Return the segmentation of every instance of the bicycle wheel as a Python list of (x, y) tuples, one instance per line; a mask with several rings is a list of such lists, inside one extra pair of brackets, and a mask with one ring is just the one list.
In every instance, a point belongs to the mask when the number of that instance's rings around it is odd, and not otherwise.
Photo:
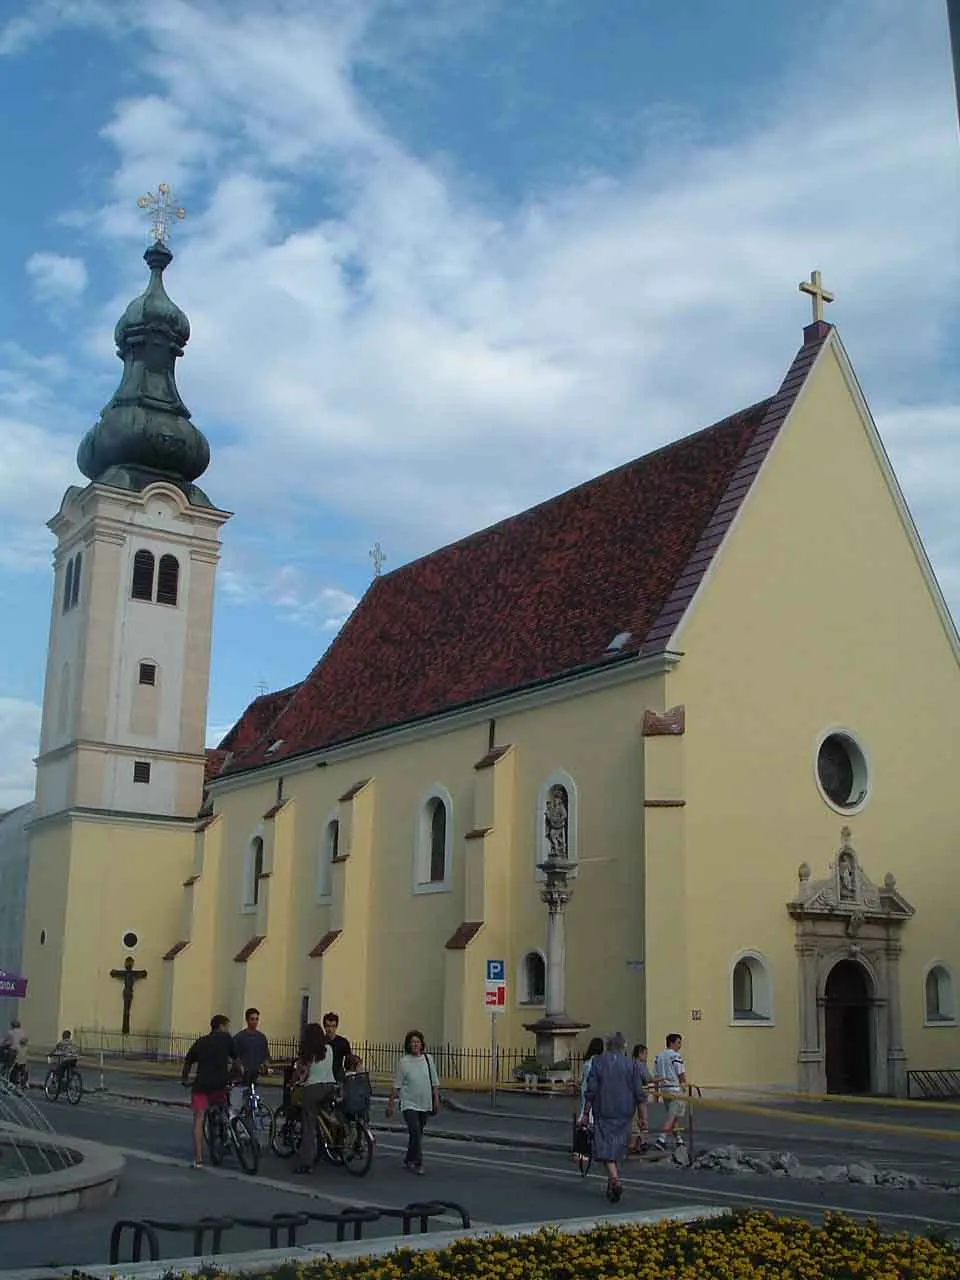
[(344, 1129), (342, 1121), (327, 1114), (317, 1120), (317, 1147), (318, 1151), (325, 1161), (336, 1168), (344, 1164), (343, 1150), (341, 1145)]
[(299, 1109), (281, 1106), (274, 1114), (270, 1144), (274, 1154), (281, 1158), (290, 1158), (299, 1148), (302, 1135), (302, 1125)]
[(204, 1134), (207, 1148), (211, 1163), (216, 1166), (221, 1165), (224, 1158), (227, 1140), (223, 1113), (216, 1107), (207, 1109), (204, 1118)]
[(80, 1102), (83, 1092), (83, 1086), (81, 1074), (77, 1071), (73, 1071), (68, 1078), (66, 1091), (68, 1102), (72, 1105), (76, 1105)]
[(259, 1146), (243, 1118), (236, 1115), (230, 1122), (230, 1129), (239, 1164), (246, 1173), (253, 1175), (258, 1172), (260, 1152)]
[(342, 1150), (342, 1162), (348, 1173), (358, 1177), (365, 1176), (371, 1168), (374, 1151), (374, 1140), (372, 1132), (362, 1120), (352, 1119), (345, 1122), (344, 1142)]
[(53, 1068), (48, 1071), (44, 1081), (43, 1091), (46, 1097), (50, 1102), (55, 1102), (59, 1095), (60, 1087), (57, 1069)]

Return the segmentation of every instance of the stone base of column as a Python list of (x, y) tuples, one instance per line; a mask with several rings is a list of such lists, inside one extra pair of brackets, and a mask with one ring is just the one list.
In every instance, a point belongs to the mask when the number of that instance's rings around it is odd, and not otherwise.
[(581, 1032), (589, 1029), (590, 1024), (581, 1023), (562, 1015), (543, 1018), (532, 1024), (525, 1024), (525, 1029), (534, 1033), (536, 1045), (535, 1054), (539, 1062), (548, 1068), (559, 1062), (569, 1061), (574, 1048), (574, 1043)]

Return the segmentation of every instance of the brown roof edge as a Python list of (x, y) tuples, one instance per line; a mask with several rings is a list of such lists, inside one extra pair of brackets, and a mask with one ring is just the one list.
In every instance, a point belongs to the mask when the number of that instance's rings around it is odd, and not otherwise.
[(163, 955), (162, 961), (172, 961), (184, 950), (189, 946), (189, 940), (180, 940)]
[(339, 797), (339, 803), (345, 803), (350, 801), (372, 780), (369, 778), (365, 778), (354, 784), (349, 790)]
[(452, 950), (465, 950), (473, 939), (483, 926), (484, 921), (466, 921), (461, 923), (445, 944), (445, 949)]
[(328, 931), (310, 951), (308, 954), (310, 958), (318, 958), (322, 957), (332, 944), (338, 939), (342, 932), (339, 928)]
[(673, 707), (662, 713), (647, 709), (644, 713), (642, 723), (642, 736), (647, 737), (683, 735), (685, 731), (685, 706), (681, 704)]
[(195, 824), (194, 829), (194, 833), (202, 833), (217, 820), (218, 814), (213, 814), (204, 817), (204, 818)]
[(497, 763), (511, 748), (512, 744), (506, 744), (506, 745), (492, 749), (473, 766), (476, 771), (480, 771), (491, 767)]
[(714, 557), (757, 476), (813, 365), (832, 329), (831, 325), (822, 322), (804, 329), (804, 344), (797, 353), (777, 393), (769, 402), (751, 443), (730, 480), (713, 516), (704, 528), (684, 569), (646, 637), (641, 650), (642, 654), (663, 652), (691, 603)]
[(268, 820), (273, 818), (283, 809), (287, 802), (286, 800), (281, 800), (276, 803), (267, 810), (263, 815), (263, 820)]
[(483, 827), (481, 828), (475, 828), (465, 833), (464, 839), (470, 841), (478, 840), (483, 838), (493, 829), (489, 827)]
[(265, 939), (265, 935), (259, 935), (251, 938), (234, 957), (234, 962), (246, 962), (254, 953)]

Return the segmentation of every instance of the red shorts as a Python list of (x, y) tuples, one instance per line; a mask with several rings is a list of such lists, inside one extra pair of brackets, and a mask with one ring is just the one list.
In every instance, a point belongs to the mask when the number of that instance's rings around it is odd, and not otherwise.
[(205, 1112), (212, 1105), (221, 1105), (226, 1103), (227, 1099), (227, 1095), (226, 1091), (219, 1091), (208, 1093), (193, 1091), (191, 1098), (191, 1105), (194, 1112)]

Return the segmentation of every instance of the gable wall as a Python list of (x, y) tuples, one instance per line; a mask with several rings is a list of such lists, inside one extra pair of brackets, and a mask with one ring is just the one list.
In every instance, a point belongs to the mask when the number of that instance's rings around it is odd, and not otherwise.
[[(813, 372), (674, 647), (686, 654), (670, 680), (669, 701), (686, 703), (688, 1009), (702, 1009), (702, 1020), (683, 1026), (694, 1080), (722, 1083), (736, 1079), (789, 1083), (796, 1079), (797, 997), (793, 926), (783, 907), (797, 889), (797, 865), (806, 860), (815, 878), (825, 875), (847, 821), (865, 872), (878, 884), (889, 870), (918, 913), (903, 934), (902, 1003), (908, 1066), (960, 1065), (960, 1034), (954, 1029), (923, 1030), (922, 977), (928, 962), (944, 958), (960, 976), (960, 948), (953, 909), (960, 883), (960, 804), (956, 796), (957, 725), (960, 721), (960, 670), (833, 349), (828, 344)], [(870, 758), (872, 790), (863, 812), (846, 818), (825, 804), (813, 779), (818, 736), (834, 725), (854, 730)], [(775, 1027), (731, 1028), (728, 972), (736, 951), (752, 946), (767, 956), (774, 976)]]

